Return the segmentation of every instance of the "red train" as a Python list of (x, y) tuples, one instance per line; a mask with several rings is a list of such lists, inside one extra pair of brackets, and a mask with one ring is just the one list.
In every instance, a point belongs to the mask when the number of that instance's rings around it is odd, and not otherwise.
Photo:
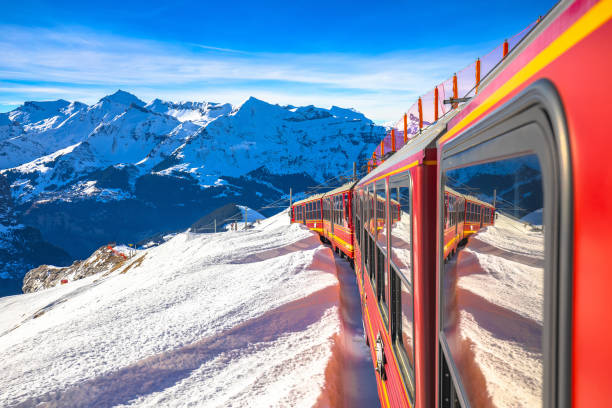
[(353, 262), (361, 295), (365, 334), (371, 350), (381, 404), (385, 407), (583, 407), (610, 406), (612, 339), (609, 314), (611, 281), (606, 254), (612, 244), (612, 176), (605, 150), (610, 145), (607, 119), (612, 88), (612, 56), (608, 49), (612, 38), (612, 1), (578, 1), (557, 4), (481, 83), (477, 93), (468, 101), (452, 101), (454, 109), (406, 143), (360, 180), (317, 197), (311, 197), (292, 205), (292, 221), (305, 224)]

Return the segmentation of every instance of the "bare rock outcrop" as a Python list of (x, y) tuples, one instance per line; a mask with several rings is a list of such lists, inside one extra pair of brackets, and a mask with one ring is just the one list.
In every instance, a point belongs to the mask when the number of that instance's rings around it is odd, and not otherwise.
[(123, 255), (112, 250), (107, 246), (103, 246), (94, 252), (90, 257), (85, 260), (75, 261), (72, 265), (65, 267), (59, 267), (48, 265), (42, 265), (29, 271), (24, 277), (22, 289), (24, 293), (29, 293), (56, 286), (62, 282), (62, 280), (73, 281), (103, 272), (109, 272), (117, 269), (124, 263), (126, 259)]

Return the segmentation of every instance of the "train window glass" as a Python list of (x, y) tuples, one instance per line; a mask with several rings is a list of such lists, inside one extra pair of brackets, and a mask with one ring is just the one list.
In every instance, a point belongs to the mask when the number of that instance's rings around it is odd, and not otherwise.
[(375, 186), (375, 210), (374, 214), (375, 220), (374, 224), (377, 249), (376, 249), (378, 293), (378, 297), (382, 307), (383, 313), (383, 317), (386, 318), (388, 313), (387, 302), (389, 287), (389, 279), (386, 270), (387, 248), (387, 228), (386, 203), (387, 199), (386, 192), (386, 182), (384, 179), (377, 182)]
[(386, 290), (388, 290), (388, 280), (386, 270), (386, 257), (379, 246), (376, 249), (376, 258), (377, 266), (376, 264), (377, 274), (377, 296), (382, 307), (381, 306), (382, 316), (386, 321), (388, 313), (387, 302), (387, 295)]
[(327, 220), (326, 205), (326, 201), (327, 200), (323, 199), (322, 204), (322, 216), (324, 220)]
[(412, 285), (402, 277), (392, 265), (393, 289), (393, 305), (392, 334), (394, 343), (394, 347), (398, 350), (399, 363), (409, 395), (414, 401), (414, 309), (413, 311), (414, 301)]
[(410, 285), (412, 282), (412, 267), (411, 214), (412, 204), (410, 175), (406, 174), (389, 178), (389, 206), (396, 209), (391, 211), (392, 217), (390, 221), (391, 261), (397, 270), (405, 279)]
[[(449, 170), (443, 176), (447, 186), (468, 198), (467, 209), (468, 218), (473, 224), (458, 232), (463, 243), (456, 248), (457, 254), (444, 263), (441, 287), (442, 309), (442, 329), (447, 346), (452, 369), (460, 386), (458, 391), (471, 406), (522, 407), (537, 407), (543, 405), (544, 253), (545, 247), (543, 216), (545, 198), (539, 159), (535, 154), (531, 154)], [(500, 216), (492, 222), (481, 222), (481, 215), (486, 207), (492, 214), (493, 207)]]
[(369, 275), (374, 289), (375, 291), (377, 286), (376, 283), (375, 276), (374, 254), (375, 254), (374, 249), (374, 242), (370, 235), (368, 234), (367, 240), (368, 244), (368, 267)]
[(412, 240), (411, 216), (412, 208), (411, 183), (410, 174), (400, 174), (389, 178), (389, 207), (391, 274), (392, 278), (391, 289), (393, 295), (391, 300), (392, 308), (391, 330), (394, 347), (396, 350), (401, 370), (408, 393), (414, 400), (414, 327), (412, 273)]
[(361, 202), (359, 193), (354, 192), (353, 197), (353, 202), (354, 208), (353, 212), (354, 222), (353, 220), (356, 241), (359, 246), (361, 241), (360, 236), (361, 229), (360, 220), (360, 212)]
[(345, 226), (349, 227), (348, 226), (349, 216), (349, 208), (348, 204), (349, 204), (348, 194), (345, 193), (344, 196), (344, 218)]
[(387, 255), (386, 254), (387, 250), (387, 236), (386, 213), (386, 184), (385, 180), (380, 180), (376, 185), (376, 225), (376, 236), (377, 244), (382, 248), (383, 254)]
[(336, 224), (337, 223), (337, 219), (336, 215), (337, 211), (336, 206), (337, 208), (337, 200), (335, 196), (334, 195), (331, 199), (331, 208), (332, 212), (331, 217), (334, 224)]
[(373, 232), (372, 224), (373, 220), (373, 188), (372, 184), (367, 186), (365, 191), (366, 203), (366, 218), (365, 216), (366, 224), (366, 229), (369, 233)]

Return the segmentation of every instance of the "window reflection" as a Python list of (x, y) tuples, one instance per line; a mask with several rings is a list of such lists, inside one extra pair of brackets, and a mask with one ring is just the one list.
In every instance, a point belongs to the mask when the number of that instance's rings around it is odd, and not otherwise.
[(410, 187), (410, 180), (408, 176), (401, 176), (403, 177), (391, 178), (389, 184), (390, 211), (391, 237), (391, 260), (408, 282), (411, 284), (412, 280), (411, 263), (411, 212)]
[(401, 320), (400, 331), (401, 335), (400, 337), (402, 345), (407, 356), (409, 367), (414, 368), (414, 341), (413, 334), (414, 330), (413, 325), (413, 297), (412, 288), (403, 281), (401, 281)]
[(389, 211), (391, 268), (394, 279), (392, 290), (395, 294), (394, 306), (394, 317), (392, 330), (399, 353), (400, 361), (404, 374), (404, 381), (414, 397), (414, 313), (413, 309), (414, 303), (412, 281), (411, 207), (412, 203), (410, 177), (407, 173), (402, 175), (394, 176), (389, 179)]
[(542, 178), (537, 156), (529, 155), (449, 171), (445, 173), (446, 183), (444, 194), (444, 220), (443, 330), (466, 397), (472, 407), (542, 407), (543, 356), (542, 351), (544, 262), (543, 202)]
[(386, 214), (386, 184), (384, 180), (376, 183), (376, 201), (375, 205), (376, 227), (376, 239), (378, 244), (382, 249), (384, 254), (386, 253), (387, 243)]

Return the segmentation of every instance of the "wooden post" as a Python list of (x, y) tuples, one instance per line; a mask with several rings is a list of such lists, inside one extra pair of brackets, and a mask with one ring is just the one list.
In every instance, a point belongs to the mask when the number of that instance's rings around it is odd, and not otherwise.
[(353, 180), (354, 182), (357, 178), (356, 177), (356, 162), (353, 162)]
[(245, 206), (245, 224), (244, 229), (247, 229), (248, 223), (248, 210)]
[(476, 81), (475, 93), (477, 94), (480, 81), (480, 71), (481, 65), (479, 57), (476, 62), (476, 75), (475, 73), (476, 79), (475, 77)]
[[(457, 77), (456, 72), (453, 77), (453, 99), (457, 99), (458, 97), (458, 90)], [(452, 108), (457, 108), (458, 104), (457, 103), (453, 103), (452, 106)]]
[(216, 234), (217, 230), (216, 219), (214, 219), (214, 231)]
[(438, 119), (438, 112), (439, 98), (438, 87), (436, 86), (434, 90), (434, 105), (435, 103), (434, 110), (434, 116), (436, 122)]
[(290, 186), (290, 204), (289, 206), (291, 209), (292, 205), (292, 189)]
[(418, 102), (419, 121), (419, 129), (420, 131), (423, 127), (423, 114), (422, 105), (422, 101), (421, 97), (419, 97)]
[(408, 129), (407, 120), (407, 113), (405, 113), (404, 116), (404, 144), (408, 143), (407, 142), (407, 137), (408, 139), (407, 133)]
[(504, 41), (503, 48), (503, 58), (504, 58), (508, 55), (509, 49), (509, 45), (507, 39)]
[(391, 144), (392, 144), (391, 148), (394, 153), (396, 151), (395, 136), (395, 130), (393, 127), (391, 130)]

